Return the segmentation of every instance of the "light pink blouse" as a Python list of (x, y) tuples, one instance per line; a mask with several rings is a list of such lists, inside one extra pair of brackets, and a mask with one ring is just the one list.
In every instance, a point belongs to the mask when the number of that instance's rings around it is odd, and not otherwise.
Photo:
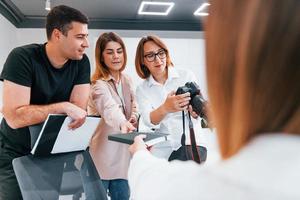
[[(128, 149), (128, 145), (108, 140), (108, 135), (111, 134), (120, 132), (120, 124), (129, 119), (133, 114), (137, 112), (137, 105), (134, 91), (131, 80), (128, 75), (122, 74), (120, 75), (125, 106), (122, 106), (122, 102), (120, 97), (117, 92), (112, 79), (108, 81), (104, 80), (98, 80), (92, 86), (88, 107), (88, 115), (100, 115), (102, 119), (95, 132), (90, 144), (90, 152), (99, 174), (101, 178), (105, 180), (118, 179), (127, 179), (127, 174), (129, 163), (131, 157)], [(125, 114), (123, 108), (125, 108)]]

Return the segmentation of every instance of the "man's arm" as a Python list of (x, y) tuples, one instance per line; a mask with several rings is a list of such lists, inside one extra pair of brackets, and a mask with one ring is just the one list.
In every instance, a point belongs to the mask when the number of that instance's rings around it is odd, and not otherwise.
[[(85, 111), (87, 110), (88, 99), (89, 99), (90, 84), (78, 84), (80, 85), (75, 85), (72, 91), (70, 98), (70, 102), (75, 105), (79, 107)], [(81, 112), (77, 112), (76, 110), (72, 110), (75, 111), (71, 114), (75, 117), (71, 118), (74, 120), (69, 124), (69, 128), (74, 129), (79, 127), (84, 123), (85, 119), (86, 113), (85, 114), (84, 119)], [(78, 120), (75, 120), (76, 119)]]
[[(84, 121), (86, 115), (86, 111), (75, 105), (69, 102), (63, 102), (46, 105), (30, 105), (30, 91), (31, 91), (30, 87), (23, 86), (4, 79), (3, 88), (3, 115), (7, 122), (10, 127), (15, 129), (35, 124), (43, 122), (45, 120), (49, 113), (57, 114), (61, 113), (65, 113), (73, 119), (76, 120), (80, 119)], [(69, 127), (72, 128), (77, 128), (75, 127)]]
[(85, 110), (87, 109), (88, 97), (89, 99), (90, 84), (78, 84), (80, 85), (75, 85), (72, 91), (70, 98), (70, 102), (76, 105)]

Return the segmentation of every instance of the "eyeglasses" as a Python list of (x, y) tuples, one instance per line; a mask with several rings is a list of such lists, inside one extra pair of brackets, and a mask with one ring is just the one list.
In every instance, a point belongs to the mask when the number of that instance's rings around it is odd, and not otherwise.
[(157, 53), (150, 53), (144, 56), (148, 62), (152, 62), (155, 61), (157, 55), (160, 59), (162, 59), (166, 58), (166, 51), (164, 49), (160, 49)]

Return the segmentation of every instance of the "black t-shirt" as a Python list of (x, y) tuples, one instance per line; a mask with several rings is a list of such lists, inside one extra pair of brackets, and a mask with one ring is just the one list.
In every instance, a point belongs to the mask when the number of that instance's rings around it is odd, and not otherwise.
[[(45, 44), (32, 44), (24, 46), (18, 47), (12, 50), (5, 63), (0, 78), (2, 80), (8, 80), (17, 84), (29, 87), (31, 88), (30, 100), (30, 104), (37, 105), (42, 105), (65, 101), (69, 101), (72, 90), (74, 85), (90, 83), (90, 65), (88, 57), (85, 54), (81, 60), (68, 60), (61, 69), (57, 69), (52, 66), (46, 54), (45, 48)], [(30, 135), (28, 127), (16, 129), (11, 129), (4, 118), (3, 119), (0, 126), (0, 139), (5, 148), (13, 151), (18, 154), (24, 155), (30, 153)], [(14, 95), (18, 98), (18, 94)]]

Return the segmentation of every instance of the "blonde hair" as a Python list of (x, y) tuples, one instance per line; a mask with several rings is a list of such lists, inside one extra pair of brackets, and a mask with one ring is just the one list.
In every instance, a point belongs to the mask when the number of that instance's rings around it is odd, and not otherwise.
[(241, 1), (237, 0), (213, 0), (210, 9), (210, 14), (206, 22), (207, 70), (208, 90), (212, 107), (212, 114), (217, 130), (222, 158), (228, 158), (235, 154), (254, 137), (262, 133), (281, 132), (300, 135), (300, 59), (299, 55), (300, 49), (300, 0), (294, 0), (262, 0)]
[(110, 73), (108, 68), (105, 64), (103, 58), (103, 51), (104, 51), (107, 44), (108, 43), (112, 41), (116, 42), (120, 44), (123, 50), (124, 60), (123, 66), (121, 67), (120, 71), (123, 71), (125, 68), (127, 60), (127, 55), (125, 45), (123, 41), (120, 36), (113, 32), (108, 32), (100, 35), (96, 43), (95, 52), (95, 64), (96, 62), (95, 70), (92, 76), (91, 80), (92, 84), (99, 79), (107, 80), (108, 78)]

